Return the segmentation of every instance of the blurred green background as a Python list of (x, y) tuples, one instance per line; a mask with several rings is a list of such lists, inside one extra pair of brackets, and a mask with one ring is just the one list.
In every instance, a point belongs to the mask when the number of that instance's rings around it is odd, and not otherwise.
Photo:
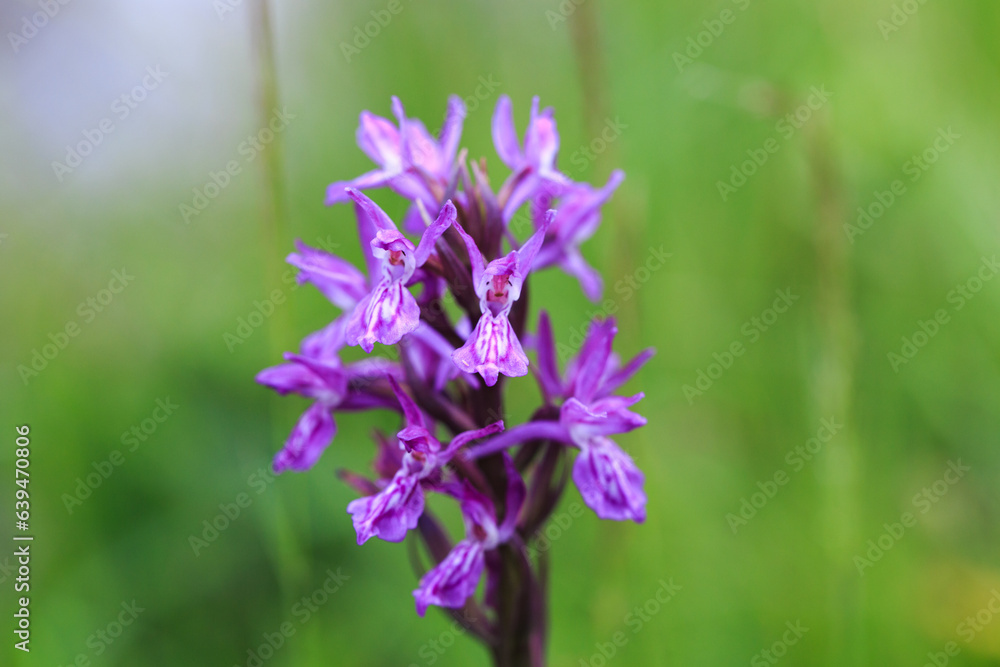
[[(562, 140), (560, 166), (573, 178), (601, 184), (616, 166), (628, 174), (584, 254), (603, 274), (622, 329), (615, 346), (624, 357), (654, 345), (659, 353), (627, 389), (647, 392), (640, 408), (650, 425), (620, 438), (647, 476), (649, 520), (638, 527), (569, 514), (580, 495), (569, 490), (552, 540), (551, 665), (922, 665), (926, 664), (1000, 665), (1000, 621), (987, 606), (1000, 584), (999, 280), (992, 281), (1000, 218), (1000, 6), (990, 1), (650, 2), (276, 2), (271, 9), (272, 57), (268, 59), (257, 0), (49, 3), (54, 14), (28, 39), (24, 21), (48, 4), (5, 2), (0, 57), (0, 257), (3, 508), (13, 504), (14, 424), (32, 427), (32, 653), (2, 648), (13, 664), (176, 665), (240, 665), (286, 622), (295, 630), (265, 665), (486, 665), (487, 654), (438, 613), (415, 616), (407, 546), (374, 541), (359, 549), (345, 507), (354, 493), (334, 477), (337, 468), (368, 470), (371, 428), (395, 429), (395, 417), (384, 412), (341, 416), (338, 438), (311, 473), (261, 477), (305, 402), (274, 397), (252, 378), (336, 313), (314, 289), (291, 289), (282, 262), (297, 237), (359, 261), (351, 209), (322, 206), (325, 185), (371, 168), (353, 139), (361, 109), (388, 116), (391, 94), (434, 130), (452, 92), (471, 104), (462, 143), (504, 177), (490, 142), (489, 121), (498, 94), (509, 94), (522, 131), (532, 94), (555, 107)], [(594, 309), (571, 278), (547, 271), (533, 283), (532, 302), (551, 311), (558, 340), (570, 346)], [(240, 345), (224, 339), (276, 289), (285, 301)], [(18, 372), (72, 321), (80, 330), (35, 377)], [(263, 156), (243, 143), (266, 122), (274, 102), (288, 122)], [(250, 504), (206, 547), (190, 543), (242, 493)], [(182, 211), (230, 161), (239, 169), (196, 216)], [(113, 457), (120, 461), (82, 503), (67, 507), (66, 495)], [(87, 133), (101, 142), (69, 172), (55, 166)], [(300, 600), (322, 589), (330, 571), (341, 576), (338, 590), (306, 613)], [(670, 579), (682, 589), (661, 609), (636, 615)], [(524, 378), (511, 402), (514, 415), (527, 415), (536, 389)], [(102, 635), (132, 601), (144, 611), (116, 637)], [(4, 566), (2, 578), (4, 627), (13, 626), (13, 577)], [(122, 269), (133, 277), (121, 293), (102, 292)], [(796, 297), (784, 313), (769, 312), (780, 289)], [(153, 420), (158, 399), (178, 406), (161, 424)], [(398, 196), (377, 196), (394, 217), (405, 210)], [(0, 533), (8, 545), (14, 519), (7, 512)], [(822, 419), (842, 425), (830, 439)], [(653, 249), (671, 256), (648, 265)]]

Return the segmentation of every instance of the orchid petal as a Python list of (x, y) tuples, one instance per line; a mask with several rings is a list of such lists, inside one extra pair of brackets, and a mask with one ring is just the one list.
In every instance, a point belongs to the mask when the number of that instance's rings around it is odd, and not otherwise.
[(404, 392), (396, 379), (389, 375), (388, 379), (393, 391), (397, 398), (402, 409), (407, 425), (413, 425), (426, 428), (426, 424), (423, 413), (410, 396)]
[(629, 520), (641, 523), (646, 519), (645, 507), (647, 499), (643, 489), (644, 475), (635, 465), (631, 458), (611, 440), (604, 438), (590, 446), (583, 448), (574, 463), (573, 478), (585, 502), (600, 518), (620, 521)]
[(485, 271), (485, 259), (475, 242), (456, 220), (454, 227), (460, 234), (465, 244), (470, 259), (473, 282), (473, 285), (478, 287), (482, 281)]
[(617, 331), (613, 318), (604, 321), (596, 320), (591, 324), (580, 353), (580, 363), (575, 376), (574, 396), (586, 403), (596, 396), (599, 387), (599, 383), (606, 371), (608, 359), (611, 353), (612, 342)]
[(348, 504), (347, 512), (351, 514), (357, 535), (357, 542), (360, 546), (372, 537), (377, 537), (390, 542), (399, 542), (404, 539), (407, 531), (415, 528), (424, 508), (424, 497), (419, 478), (413, 475), (405, 474), (401, 469), (386, 487), (377, 495), (357, 499)]
[(414, 330), (419, 324), (420, 311), (415, 299), (406, 287), (401, 283), (382, 280), (372, 293), (357, 305), (351, 315), (347, 330), (347, 341), (349, 345), (359, 345), (370, 354), (376, 341), (386, 345), (394, 345), (405, 335)]
[(440, 237), (449, 227), (457, 222), (457, 212), (455, 207), (451, 200), (448, 200), (442, 208), (436, 220), (425, 230), (415, 251), (416, 266), (422, 266), (427, 260), (434, 248), (437, 241)]
[(311, 247), (297, 239), (296, 244), (298, 252), (289, 254), (286, 261), (299, 269), (297, 279), (300, 284), (308, 282), (313, 284), (334, 304), (344, 310), (349, 310), (362, 299), (367, 290), (367, 282), (363, 274), (348, 262), (327, 252)]
[(591, 301), (596, 303), (600, 300), (603, 292), (603, 281), (600, 273), (588, 264), (579, 251), (574, 248), (567, 250), (559, 265), (565, 272), (578, 280), (585, 296)]
[(275, 474), (290, 470), (301, 472), (310, 469), (318, 460), (322, 453), (332, 440), (336, 432), (336, 425), (327, 406), (318, 401), (305, 411), (296, 424), (282, 449), (275, 456), (272, 463)]
[(365, 111), (360, 114), (359, 125), (356, 136), (358, 145), (373, 161), (381, 166), (390, 170), (398, 170), (401, 163), (401, 144), (399, 132), (395, 126), (388, 120)]
[(505, 164), (513, 170), (521, 159), (521, 150), (513, 120), (513, 114), (511, 100), (507, 95), (500, 95), (492, 119), (492, 132), (494, 144), (498, 155)]
[(446, 115), (440, 134), (441, 152), (447, 167), (451, 167), (454, 161), (463, 129), (463, 125), (466, 114), (466, 107), (461, 97), (454, 95), (449, 97)]
[(446, 558), (421, 579), (418, 589), (414, 591), (417, 612), (421, 617), (425, 615), (428, 606), (433, 605), (452, 608), (460, 608), (474, 594), (485, 565), (483, 546), (474, 541), (464, 540), (456, 545)]
[(488, 386), (496, 385), (499, 373), (509, 377), (526, 376), (529, 362), (515, 333), (506, 316), (502, 314), (495, 317), (488, 312), (483, 313), (472, 334), (463, 347), (455, 351), (452, 356), (457, 366), (466, 373), (480, 373)]
[(530, 271), (535, 258), (541, 246), (546, 234), (556, 215), (556, 211), (550, 210), (547, 214), (542, 226), (532, 235), (516, 253), (518, 260), (518, 270), (523, 278), (527, 276)]
[(548, 314), (543, 310), (539, 314), (538, 332), (536, 336), (536, 344), (538, 360), (537, 373), (538, 378), (546, 397), (550, 400), (562, 394), (562, 382), (559, 372), (554, 338)]

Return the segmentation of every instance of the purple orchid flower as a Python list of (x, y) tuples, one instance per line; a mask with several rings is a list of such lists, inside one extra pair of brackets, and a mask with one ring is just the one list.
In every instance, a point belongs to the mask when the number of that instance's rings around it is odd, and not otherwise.
[(287, 261), (300, 269), (298, 281), (311, 282), (336, 305), (350, 312), (344, 338), (348, 345), (359, 345), (370, 354), (376, 341), (388, 345), (398, 343), (402, 337), (416, 329), (420, 320), (419, 306), (407, 287), (416, 270), (428, 260), (438, 239), (457, 219), (456, 209), (450, 201), (446, 202), (436, 220), (426, 228), (417, 246), (407, 239), (378, 205), (359, 191), (349, 188), (346, 193), (355, 203), (360, 235), (369, 269), (370, 282), (356, 269), (342, 259), (299, 243), (299, 253), (290, 254)]
[(464, 432), (455, 436), (446, 448), (435, 438), (423, 413), (413, 400), (401, 389), (395, 379), (390, 376), (389, 381), (403, 411), (406, 425), (397, 435), (399, 445), (405, 452), (400, 466), (390, 482), (377, 494), (355, 500), (348, 504), (347, 510), (352, 516), (359, 546), (374, 536), (390, 542), (402, 542), (408, 530), (415, 528), (424, 508), (424, 483), (433, 483), (441, 474), (441, 470), (466, 443), (503, 431), (503, 422), (499, 421), (484, 428)]
[(450, 493), (459, 501), (466, 529), (466, 538), (458, 543), (440, 563), (422, 577), (418, 588), (414, 591), (417, 613), (423, 617), (429, 605), (459, 608), (474, 594), (486, 566), (486, 554), (514, 536), (516, 523), (526, 496), (526, 488), (509, 455), (505, 455), (504, 461), (508, 479), (504, 520), (499, 525), (493, 503), (487, 496), (475, 489), (467, 480)]
[(406, 238), (379, 206), (359, 191), (350, 188), (347, 193), (355, 202), (363, 244), (369, 233), (374, 232), (368, 242), (370, 255), (365, 254), (371, 266), (378, 261), (380, 277), (376, 283), (374, 269), (370, 273), (373, 286), (371, 292), (357, 304), (348, 323), (346, 338), (348, 345), (359, 345), (367, 352), (371, 353), (375, 341), (388, 345), (394, 344), (417, 327), (420, 317), (419, 305), (406, 287), (416, 269), (422, 266), (430, 256), (437, 241), (447, 228), (457, 221), (457, 211), (450, 201), (446, 202), (436, 220), (427, 227), (416, 247)]
[(467, 452), (469, 458), (477, 458), (528, 441), (545, 439), (563, 442), (581, 449), (573, 467), (573, 477), (586, 504), (602, 519), (644, 521), (646, 497), (642, 488), (644, 478), (630, 457), (607, 436), (630, 431), (645, 424), (645, 418), (627, 409), (644, 397), (643, 392), (628, 398), (608, 395), (632, 376), (653, 355), (651, 350), (646, 351), (620, 370), (610, 348), (617, 330), (613, 320), (593, 322), (577, 359), (570, 362), (565, 380), (559, 377), (551, 331), (547, 316), (542, 313), (538, 338), (539, 358), (539, 380), (544, 394), (550, 399), (555, 396), (567, 397), (560, 409), (559, 421), (534, 421), (514, 428)]
[[(600, 223), (600, 210), (624, 179), (624, 172), (615, 170), (604, 186), (596, 189), (587, 184), (574, 184), (560, 199), (557, 213), (535, 263), (537, 271), (555, 264), (578, 280), (586, 296), (595, 303), (602, 297), (603, 282), (599, 273), (586, 263), (579, 249), (580, 245), (594, 234)], [(547, 192), (542, 192), (536, 198), (531, 207), (536, 228), (540, 228), (544, 222), (547, 211), (552, 207), (552, 196)]]
[(306, 471), (314, 465), (336, 434), (336, 424), (331, 412), (335, 410), (362, 409), (372, 407), (389, 407), (385, 400), (367, 390), (374, 388), (375, 378), (385, 377), (387, 373), (399, 373), (393, 364), (384, 360), (368, 360), (344, 366), (337, 355), (344, 343), (344, 319), (338, 319), (323, 329), (304, 339), (299, 354), (285, 353), (286, 363), (263, 370), (256, 377), (257, 382), (274, 389), (281, 394), (296, 393), (313, 399), (313, 404), (305, 411), (296, 424), (283, 447), (274, 457), (273, 468), (277, 474), (287, 470)]
[(495, 385), (500, 374), (510, 377), (526, 376), (529, 363), (519, 340), (508, 319), (512, 307), (520, 295), (524, 281), (528, 275), (552, 218), (551, 213), (549, 218), (522, 247), (486, 264), (485, 259), (475, 242), (459, 224), (455, 226), (464, 240), (471, 263), (473, 284), (480, 301), (481, 317), (465, 344), (453, 353), (453, 358), (457, 366), (466, 373), (480, 373), (488, 386)]
[(519, 141), (513, 120), (512, 104), (509, 96), (501, 95), (496, 106), (492, 120), (492, 131), (495, 148), (500, 158), (513, 172), (500, 191), (500, 200), (506, 199), (503, 208), (503, 221), (509, 221), (517, 209), (526, 201), (534, 196), (542, 189), (556, 195), (573, 185), (572, 181), (556, 169), (555, 164), (559, 147), (559, 138), (552, 108), (548, 107), (539, 112), (539, 97), (533, 98), (529, 123), (525, 133), (523, 150)]
[(428, 210), (438, 210), (455, 175), (456, 163), (455, 159), (466, 112), (462, 98), (450, 96), (445, 120), (440, 133), (440, 139), (434, 139), (419, 120), (407, 118), (400, 100), (392, 96), (392, 110), (397, 120), (398, 128), (389, 120), (366, 111), (361, 113), (357, 133), (357, 144), (379, 167), (352, 180), (332, 183), (327, 190), (326, 205), (347, 201), (346, 187), (362, 190), (387, 186), (406, 198), (424, 203)]
[(651, 350), (646, 351), (622, 373), (617, 371), (612, 354), (612, 345), (617, 329), (613, 319), (592, 324), (579, 356), (568, 371), (567, 390), (573, 395), (561, 406), (560, 423), (566, 430), (572, 443), (580, 449), (573, 468), (573, 478), (588, 506), (603, 519), (644, 521), (646, 498), (642, 488), (644, 478), (630, 457), (611, 440), (608, 435), (627, 432), (646, 424), (645, 418), (627, 409), (645, 396), (641, 393), (629, 398), (608, 395), (625, 381), (653, 354)]

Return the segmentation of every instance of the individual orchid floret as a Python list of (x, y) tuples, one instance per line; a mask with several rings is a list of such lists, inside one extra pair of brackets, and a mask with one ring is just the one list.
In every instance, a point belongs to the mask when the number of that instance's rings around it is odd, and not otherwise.
[(573, 468), (573, 477), (586, 503), (600, 518), (644, 522), (646, 498), (643, 488), (643, 476), (631, 459), (608, 435), (627, 432), (644, 425), (646, 419), (627, 409), (643, 397), (642, 393), (629, 398), (606, 395), (625, 380), (612, 369), (612, 343), (617, 330), (613, 320), (594, 323), (575, 364), (569, 385), (573, 396), (564, 403), (560, 412), (560, 422), (567, 431), (573, 444), (580, 449)]
[(492, 120), (492, 131), (495, 148), (502, 161), (512, 170), (512, 174), (501, 190), (500, 197), (503, 203), (503, 220), (508, 222), (521, 205), (544, 189), (557, 196), (574, 183), (559, 171), (555, 164), (559, 147), (559, 137), (556, 127), (553, 108), (549, 107), (539, 112), (539, 97), (533, 97), (530, 117), (522, 148), (514, 125), (511, 100), (507, 95), (500, 95)]
[(374, 536), (390, 542), (402, 542), (408, 530), (415, 528), (424, 508), (424, 484), (440, 476), (441, 470), (466, 443), (503, 431), (502, 420), (484, 428), (464, 432), (454, 437), (446, 448), (433, 434), (429, 421), (417, 405), (399, 386), (395, 379), (389, 378), (404, 415), (405, 427), (397, 433), (399, 447), (404, 451), (401, 465), (385, 488), (375, 495), (357, 499), (348, 504), (347, 510), (352, 516), (359, 546)]
[(473, 284), (480, 301), (481, 317), (465, 344), (452, 355), (456, 365), (465, 373), (480, 373), (488, 386), (495, 385), (500, 374), (510, 377), (526, 376), (529, 362), (508, 318), (511, 308), (520, 296), (523, 284), (531, 269), (548, 227), (547, 221), (521, 248), (487, 264), (475, 242), (460, 226), (455, 225), (465, 243), (471, 263)]
[(438, 239), (457, 219), (456, 209), (450, 201), (445, 203), (436, 220), (425, 229), (416, 247), (407, 239), (377, 204), (356, 189), (348, 189), (348, 196), (354, 200), (364, 247), (367, 241), (368, 251), (366, 255), (370, 268), (371, 291), (358, 302), (349, 319), (346, 334), (347, 345), (359, 345), (367, 352), (371, 352), (376, 341), (388, 345), (398, 343), (402, 337), (416, 329), (420, 319), (420, 308), (407, 286), (416, 269), (422, 266), (430, 256)]
[(532, 441), (547, 440), (574, 446), (580, 450), (573, 467), (573, 478), (585, 502), (600, 518), (615, 520), (631, 520), (642, 523), (645, 519), (646, 496), (643, 490), (644, 477), (627, 453), (607, 436), (630, 431), (645, 424), (645, 418), (627, 409), (644, 397), (641, 393), (629, 398), (609, 397), (588, 405), (575, 398), (570, 399), (561, 406), (559, 421), (532, 421), (516, 427), (468, 451), (467, 458), (475, 459)]
[(492, 501), (466, 481), (451, 493), (459, 501), (466, 530), (466, 535), (439, 564), (423, 576), (414, 595), (418, 614), (423, 617), (429, 605), (456, 608), (461, 608), (475, 592), (485, 567), (486, 553), (509, 540), (514, 534), (515, 525), (526, 495), (525, 485), (509, 456), (505, 455), (505, 469), (509, 477), (504, 520), (499, 524)]
[(322, 330), (311, 335), (304, 340), (299, 354), (285, 353), (286, 363), (263, 370), (256, 377), (257, 382), (270, 387), (282, 394), (295, 393), (311, 398), (314, 402), (303, 414), (295, 425), (284, 446), (274, 457), (273, 466), (275, 472), (280, 473), (286, 470), (305, 471), (312, 467), (335, 436), (336, 424), (331, 412), (335, 410), (363, 409), (373, 407), (388, 407), (383, 400), (366, 390), (374, 388), (375, 378), (384, 378), (394, 364), (382, 361), (377, 364), (364, 363), (343, 365), (337, 355), (344, 343), (344, 321), (339, 318)]
[(472, 450), (468, 456), (475, 458), (533, 440), (547, 439), (572, 445), (581, 450), (574, 463), (573, 478), (586, 504), (603, 519), (644, 521), (646, 498), (643, 488), (643, 476), (629, 456), (608, 436), (633, 430), (645, 424), (645, 418), (627, 409), (645, 396), (641, 393), (628, 398), (608, 395), (625, 381), (651, 356), (651, 350), (644, 353), (620, 371), (610, 349), (617, 330), (612, 320), (593, 323), (579, 355), (570, 365), (566, 381), (559, 377), (548, 319), (543, 312), (538, 339), (540, 384), (547, 397), (562, 396), (567, 398), (560, 408), (559, 421), (533, 421), (509, 430)]
[[(579, 281), (586, 296), (592, 301), (599, 301), (603, 290), (603, 282), (599, 273), (586, 263), (579, 249), (580, 245), (594, 234), (600, 223), (601, 209), (624, 179), (624, 173), (616, 169), (602, 188), (594, 188), (587, 184), (575, 184), (560, 198), (557, 213), (535, 263), (536, 271), (555, 264)], [(541, 192), (530, 206), (536, 227), (542, 227), (548, 210), (552, 207), (552, 197), (546, 192)]]
[(462, 98), (450, 96), (445, 120), (440, 132), (440, 139), (433, 138), (420, 121), (407, 118), (400, 100), (395, 95), (392, 99), (392, 110), (398, 124), (365, 111), (361, 113), (357, 136), (357, 144), (379, 167), (350, 181), (335, 182), (327, 188), (326, 205), (347, 201), (345, 187), (363, 190), (388, 186), (399, 194), (414, 201), (421, 201), (430, 210), (438, 210), (455, 175), (456, 154), (462, 131), (466, 110)]

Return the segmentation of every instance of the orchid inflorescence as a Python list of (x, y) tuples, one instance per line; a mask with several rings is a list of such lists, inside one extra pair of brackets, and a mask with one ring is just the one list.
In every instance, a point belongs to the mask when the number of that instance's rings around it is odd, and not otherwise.
[[(416, 528), (436, 565), (424, 574), (414, 595), (420, 616), (430, 604), (462, 611), (464, 622), (499, 655), (526, 654), (526, 664), (541, 664), (544, 644), (546, 566), (531, 562), (526, 545), (554, 510), (569, 476), (568, 450), (578, 449), (571, 473), (584, 501), (600, 518), (641, 522), (646, 518), (643, 476), (631, 459), (609, 436), (641, 427), (647, 421), (630, 409), (644, 394), (625, 397), (613, 395), (650, 358), (650, 349), (623, 365), (611, 349), (616, 330), (613, 320), (594, 320), (577, 354), (560, 371), (551, 322), (542, 310), (533, 334), (526, 333), (529, 276), (554, 265), (576, 278), (591, 301), (601, 298), (602, 279), (584, 260), (578, 247), (598, 229), (602, 207), (624, 178), (617, 170), (601, 189), (573, 181), (556, 168), (559, 139), (551, 107), (540, 111), (535, 97), (523, 143), (515, 132), (511, 101), (502, 95), (492, 118), (493, 141), (500, 159), (512, 172), (496, 193), (491, 189), (484, 160), (468, 162), (465, 150), (458, 150), (466, 110), (460, 98), (451, 97), (442, 130), (434, 137), (393, 98), (395, 122), (363, 111), (356, 142), (378, 167), (354, 179), (329, 185), (326, 203), (353, 202), (367, 275), (339, 257), (299, 242), (287, 261), (298, 268), (298, 282), (311, 283), (344, 313), (329, 325), (305, 338), (298, 353), (285, 353), (286, 363), (261, 371), (256, 380), (283, 394), (296, 393), (313, 399), (272, 463), (276, 472), (309, 470), (337, 433), (334, 412), (382, 408), (401, 412), (404, 425), (393, 440), (376, 431), (375, 480), (343, 471), (340, 476), (364, 495), (348, 505), (359, 545), (374, 537), (397, 543)], [(535, 351), (534, 373), (543, 402), (527, 423), (504, 429), (502, 379), (526, 376), (530, 368), (524, 346)], [(466, 537), (454, 545), (424, 503), (429, 491), (457, 499), (465, 523)], [(363, 191), (386, 186), (411, 202), (402, 225), (408, 236)], [(358, 346), (370, 354), (376, 342), (397, 348), (386, 358), (372, 357), (346, 364), (339, 356), (344, 346)], [(527, 205), (533, 233), (522, 243), (517, 240), (512, 218)], [(485, 570), (485, 614), (474, 596)], [(438, 440), (444, 430), (451, 440)]]

